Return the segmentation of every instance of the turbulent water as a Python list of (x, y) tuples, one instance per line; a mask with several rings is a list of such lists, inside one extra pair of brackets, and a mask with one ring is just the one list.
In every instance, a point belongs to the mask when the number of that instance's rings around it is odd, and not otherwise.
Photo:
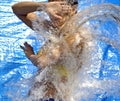
[[(103, 55), (101, 46), (102, 47), (106, 44), (110, 45), (113, 49), (117, 49), (119, 54), (120, 48), (119, 49), (120, 44), (120, 40), (119, 42), (120, 36), (120, 7), (110, 4), (101, 4), (103, 5), (99, 5), (93, 6), (79, 12), (70, 19), (65, 25), (58, 33), (65, 35), (69, 33), (72, 35), (76, 33), (80, 33), (81, 40), (83, 40), (85, 44), (83, 51), (80, 58), (75, 58), (74, 54), (68, 56), (67, 66), (69, 63), (69, 70), (75, 70), (75, 73), (71, 74), (71, 79), (68, 84), (72, 84), (71, 85), (67, 85), (72, 91), (71, 96), (69, 96), (69, 101), (93, 101), (97, 98), (97, 101), (101, 101), (101, 99), (106, 98), (111, 95), (118, 96), (120, 96), (120, 83), (119, 85), (120, 80), (118, 79), (102, 78), (102, 74), (100, 70), (102, 68), (119, 68), (119, 66), (115, 64), (117, 64), (118, 63), (113, 63), (109, 60), (107, 60), (103, 59), (102, 55)], [(58, 42), (59, 39), (61, 41), (60, 37), (56, 37), (55, 35), (51, 35), (50, 31), (47, 32), (41, 28), (42, 29), (38, 29), (39, 25), (34, 25), (37, 32), (45, 38), (49, 38), (53, 40), (53, 42)], [(76, 68), (76, 66), (77, 68), (79, 62), (82, 62), (81, 67), (82, 68), (76, 70)], [(23, 86), (24, 84), (26, 89), (27, 83), (27, 82), (23, 83)], [(77, 52), (76, 47), (73, 51)], [(41, 40), (41, 37), (37, 38)], [(39, 94), (39, 91), (35, 92)], [(43, 36), (42, 32), (43, 33), (45, 34)], [(32, 80), (28, 80), (29, 82)], [(18, 101), (17, 96), (16, 98), (17, 100)], [(24, 100), (24, 99), (25, 98), (21, 99)]]
[[(102, 66), (105, 68), (114, 68), (119, 66), (109, 60), (102, 60), (101, 46), (102, 48), (104, 44), (105, 43), (118, 50), (119, 52), (120, 48), (119, 50), (120, 41), (119, 43), (120, 35), (120, 8), (114, 5), (110, 4), (104, 4), (102, 5), (97, 5), (89, 8), (85, 10), (81, 11), (70, 20), (65, 26), (62, 32), (64, 33), (68, 33), (69, 32), (74, 33), (81, 32), (87, 34), (86, 31), (83, 30), (82, 27), (86, 28), (90, 31), (87, 33), (91, 33), (92, 39), (88, 37), (88, 41), (89, 41), (93, 44), (89, 46), (90, 51), (85, 52), (83, 56), (83, 60), (81, 61), (84, 61), (82, 67), (79, 71), (78, 81), (75, 85), (77, 84), (76, 91), (76, 93), (73, 93), (73, 97), (74, 101), (80, 101), (83, 99), (87, 100), (88, 101), (88, 99), (92, 101), (95, 99), (95, 96), (101, 94), (98, 98), (98, 100), (102, 100), (100, 99), (105, 98), (108, 96), (113, 95), (120, 96), (119, 89), (120, 91), (120, 83), (119, 85), (120, 80), (119, 79), (115, 80), (107, 78), (102, 79), (99, 74), (101, 72), (100, 70)], [(99, 76), (94, 78), (95, 77), (90, 77), (94, 75), (92, 74), (97, 74), (98, 72), (99, 75)], [(115, 87), (117, 89), (112, 89)], [(100, 80), (97, 79), (99, 78)], [(92, 49), (92, 53), (91, 51)], [(89, 53), (89, 57), (88, 55)]]

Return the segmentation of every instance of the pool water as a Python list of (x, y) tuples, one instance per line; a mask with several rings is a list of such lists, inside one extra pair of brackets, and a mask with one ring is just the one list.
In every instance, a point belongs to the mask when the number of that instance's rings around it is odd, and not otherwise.
[[(24, 44), (23, 43), (26, 41), (32, 45), (34, 48), (36, 52), (43, 43), (42, 41), (36, 39), (36, 37), (31, 35), (31, 34), (35, 33), (30, 29), (12, 13), (11, 5), (15, 3), (21, 1), (25, 1), (23, 0), (5, 0), (0, 2), (0, 64), (1, 62), (0, 69), (0, 101), (14, 101), (14, 100), (18, 101), (19, 100), (12, 97), (18, 97), (18, 99), (21, 95), (24, 97), (26, 96), (30, 87), (31, 83), (32, 82), (28, 83), (30, 81), (28, 81), (26, 86), (26, 82), (21, 82), (21, 81), (25, 81), (32, 78), (32, 76), (36, 73), (37, 69), (25, 56), (23, 52), (20, 48), (19, 46)], [(93, 77), (97, 79), (101, 79), (106, 80), (104, 79), (109, 79), (110, 83), (112, 83), (110, 80), (116, 80), (113, 84), (117, 83), (117, 88), (114, 86), (112, 86), (111, 90), (118, 89), (115, 95), (112, 92), (112, 95), (107, 95), (105, 91), (103, 94), (96, 94), (96, 98), (93, 100), (98, 101), (120, 101), (120, 86), (118, 82), (120, 77), (120, 58), (119, 49), (114, 48), (109, 44), (102, 42), (99, 45), (101, 50), (99, 51), (101, 56), (102, 61), (108, 61), (112, 64), (105, 66), (101, 64), (100, 70), (93, 73)], [(81, 0), (79, 5), (79, 11), (80, 11), (86, 8), (86, 7), (101, 3), (112, 3), (118, 5), (120, 5), (120, 0), (104, 0), (106, 1), (100, 0), (95, 0), (97, 1), (91, 0)], [(116, 24), (117, 23), (109, 22), (105, 25), (103, 26), (107, 28), (109, 26), (108, 30), (114, 30), (114, 32), (119, 32), (118, 35), (120, 32), (120, 28), (119, 31), (115, 28)], [(115, 35), (111, 36), (109, 33), (107, 37), (113, 38), (118, 37)], [(83, 99), (82, 101), (87, 101)], [(115, 33), (110, 33), (113, 34)], [(103, 85), (106, 86), (108, 85)], [(86, 100), (89, 101), (91, 100)]]

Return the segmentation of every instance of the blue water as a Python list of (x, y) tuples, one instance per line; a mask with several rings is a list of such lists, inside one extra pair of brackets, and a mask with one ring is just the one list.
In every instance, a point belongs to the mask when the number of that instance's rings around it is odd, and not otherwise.
[[(23, 44), (26, 41), (32, 45), (34, 48), (36, 52), (41, 45), (43, 43), (35, 39), (35, 37), (30, 35), (30, 33), (35, 33), (30, 29), (15, 16), (12, 12), (11, 5), (12, 5), (17, 2), (21, 1), (25, 1), (23, 0), (3, 0), (1, 1), (0, 2), (0, 64), (1, 62), (0, 69), (0, 101), (12, 101), (12, 100), (8, 95), (8, 91), (13, 92), (15, 95), (19, 88), (21, 95), (25, 96), (29, 88), (30, 87), (24, 87), (20, 88), (16, 85), (17, 86), (12, 86), (12, 84), (16, 84), (17, 82), (31, 78), (33, 76), (37, 69), (32, 64), (25, 56), (23, 52), (20, 48), (19, 46)], [(100, 71), (96, 74), (94, 74), (98, 79), (102, 79), (107, 78), (116, 79), (116, 80), (120, 78), (120, 55), (117, 49), (113, 48), (111, 45), (104, 43), (100, 43), (101, 45), (102, 52), (101, 52), (103, 60), (112, 61), (113, 65), (109, 67), (101, 65), (101, 67)], [(80, 0), (79, 3), (79, 10), (85, 9), (87, 6), (91, 6), (96, 4), (105, 3), (112, 3), (120, 6), (120, 0), (96, 0)], [(116, 96), (112, 95), (107, 97), (101, 96), (101, 100), (100, 98), (95, 100), (96, 101), (120, 101), (120, 96), (114, 97)], [(115, 32), (117, 32), (117, 30), (118, 29), (114, 28), (115, 24), (116, 23), (108, 22), (108, 25), (102, 25), (105, 27), (107, 26), (108, 30), (112, 29)], [(96, 96), (100, 97), (100, 95), (98, 95)], [(110, 37), (110, 36), (111, 35), (107, 36)], [(118, 66), (117, 67), (117, 68), (114, 67)], [(115, 33), (110, 33), (113, 34)], [(28, 1), (30, 0), (26, 0)], [(109, 29), (108, 27), (109, 25)]]

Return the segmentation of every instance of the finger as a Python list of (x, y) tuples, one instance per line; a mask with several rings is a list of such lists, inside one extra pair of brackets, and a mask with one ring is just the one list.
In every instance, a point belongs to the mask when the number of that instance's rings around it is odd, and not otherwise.
[(29, 44), (27, 43), (26, 41), (24, 44), (25, 46)]
[(51, 15), (51, 19), (56, 20), (61, 20), (63, 18), (61, 16), (54, 12), (51, 12), (50, 17)]
[(60, 5), (68, 5), (66, 1), (62, 1), (61, 0)]
[(62, 11), (65, 12), (69, 12), (67, 11), (71, 12), (72, 10), (73, 9), (69, 6), (62, 6)]
[(26, 42), (24, 43), (25, 47), (31, 47), (31, 45), (30, 45)]
[(24, 47), (20, 45), (20, 48), (25, 51), (25, 47)]
[(55, 19), (57, 19), (61, 20), (62, 18), (60, 15), (56, 14), (54, 15)]

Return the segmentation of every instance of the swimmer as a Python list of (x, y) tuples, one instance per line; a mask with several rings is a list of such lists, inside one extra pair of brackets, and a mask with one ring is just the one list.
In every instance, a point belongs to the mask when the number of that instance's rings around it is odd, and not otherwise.
[[(38, 74), (35, 79), (35, 82), (29, 93), (30, 97), (32, 95), (38, 97), (35, 99), (46, 98), (57, 98), (61, 100), (62, 99), (66, 99), (65, 101), (70, 101), (69, 100), (67, 100), (67, 95), (69, 95), (70, 91), (67, 90), (69, 89), (62, 89), (59, 85), (59, 87), (56, 86), (60, 84), (58, 83), (63, 83), (63, 85), (67, 86), (68, 76), (68, 72), (63, 62), (67, 60), (64, 60), (60, 57), (65, 57), (64, 49), (67, 47), (60, 41), (57, 42), (59, 43), (55, 43), (48, 41), (40, 50), (37, 54), (35, 54), (33, 49), (26, 41), (24, 44), (24, 48), (23, 46), (19, 46), (24, 50), (24, 52), (27, 57), (34, 65), (38, 67), (39, 70), (43, 69), (42, 70), (41, 74), (40, 72), (40, 78)], [(76, 5), (73, 5), (73, 9), (69, 4), (68, 6), (65, 2), (61, 2), (61, 1), (59, 2), (50, 2), (46, 4), (47, 3), (39, 3), (41, 4), (34, 2), (21, 2), (16, 4), (12, 6), (13, 10), (14, 13), (27, 25), (31, 28), (33, 29), (32, 25), (32, 21), (37, 18), (36, 17), (36, 16), (33, 12), (37, 10), (38, 6), (41, 11), (44, 9), (47, 12), (50, 17), (52, 23), (54, 24), (50, 25), (54, 28), (61, 28), (62, 24), (63, 26), (66, 20), (66, 17), (74, 15), (76, 12)], [(76, 36), (74, 36), (70, 34), (64, 37), (66, 42), (71, 46), (75, 42)], [(37, 90), (43, 90), (44, 94), (40, 96), (40, 94), (36, 95), (35, 95)], [(60, 92), (64, 93), (62, 97)], [(54, 77), (51, 73), (55, 73)], [(58, 7), (62, 8), (60, 9), (56, 8)], [(45, 88), (43, 89), (42, 87), (44, 86)], [(57, 81), (57, 84), (54, 83)], [(33, 8), (30, 7), (32, 6)], [(66, 50), (68, 51), (67, 48)], [(29, 8), (31, 9), (28, 9)], [(59, 72), (56, 72), (57, 71)], [(48, 76), (50, 77), (47, 77)], [(61, 89), (58, 89), (59, 88)]]
[(12, 6), (13, 11), (17, 17), (23, 21), (26, 25), (33, 29), (32, 22), (34, 20), (38, 17), (37, 16), (34, 12), (40, 10), (38, 11), (43, 11), (47, 12), (49, 16), (52, 21), (51, 21), (53, 24), (54, 27), (56, 24), (57, 23), (62, 20), (63, 20), (63, 15), (66, 15), (70, 13), (72, 9), (70, 5), (66, 5), (68, 4), (64, 1), (58, 0), (57, 1), (51, 0), (53, 1), (55, 2), (52, 2), (49, 0), (48, 4), (47, 2), (23, 2), (21, 2), (17, 3)]
[[(49, 2), (48, 3), (44, 2), (21, 2), (17, 3), (12, 6), (13, 11), (17, 17), (21, 19), (26, 25), (33, 29), (32, 25), (32, 21), (36, 19), (37, 19), (37, 15), (33, 12), (37, 11), (38, 7), (41, 12), (42, 10), (47, 12), (51, 19), (51, 23), (53, 24), (50, 24), (50, 25), (54, 27), (55, 25), (58, 29), (59, 28), (66, 22), (66, 17), (70, 16), (68, 17), (70, 17), (76, 13), (77, 4), (76, 1), (74, 5), (74, 1), (72, 5), (72, 6), (67, 4), (64, 0), (49, 0)], [(25, 52), (27, 57), (28, 57), (29, 59), (30, 55), (34, 54), (32, 47), (26, 43), (24, 44), (27, 48), (25, 51), (25, 49), (21, 47)], [(45, 25), (49, 25), (49, 23), (50, 22), (46, 21), (44, 22), (48, 22), (48, 24), (43, 22)]]

